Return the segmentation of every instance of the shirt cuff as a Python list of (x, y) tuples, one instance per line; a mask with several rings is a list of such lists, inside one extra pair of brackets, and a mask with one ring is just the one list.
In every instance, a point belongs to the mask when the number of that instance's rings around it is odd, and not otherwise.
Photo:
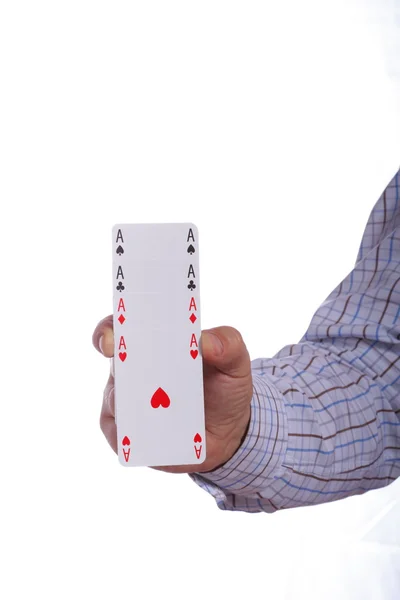
[(194, 473), (189, 475), (198, 485), (209, 492), (216, 498), (222, 499), (220, 490), (225, 490), (231, 495), (251, 497), (266, 490), (271, 483), (285, 471), (282, 466), (287, 446), (287, 419), (284, 401), (281, 393), (266, 377), (253, 374), (253, 396), (251, 402), (251, 417), (246, 437), (237, 451), (228, 462), (214, 471), (200, 474)]

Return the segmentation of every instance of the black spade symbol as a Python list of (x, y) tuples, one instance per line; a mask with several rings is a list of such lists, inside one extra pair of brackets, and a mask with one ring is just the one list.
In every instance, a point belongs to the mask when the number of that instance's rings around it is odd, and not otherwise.
[(120, 244), (116, 250), (116, 252), (118, 255), (122, 255), (124, 252), (124, 250)]
[(193, 245), (190, 245), (187, 250), (187, 251), (191, 256), (195, 251), (195, 247), (194, 249)]

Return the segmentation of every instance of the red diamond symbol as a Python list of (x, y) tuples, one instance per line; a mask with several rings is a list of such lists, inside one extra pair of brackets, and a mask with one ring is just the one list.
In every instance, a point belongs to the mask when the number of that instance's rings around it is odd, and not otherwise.
[(122, 313), (118, 318), (118, 320), (121, 324), (122, 325), (126, 319), (125, 318)]
[(197, 318), (193, 313), (189, 318), (193, 324), (196, 320)]

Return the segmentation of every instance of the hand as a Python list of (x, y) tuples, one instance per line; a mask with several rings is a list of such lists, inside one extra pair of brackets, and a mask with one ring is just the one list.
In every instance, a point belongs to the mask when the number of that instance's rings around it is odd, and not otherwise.
[[(247, 430), (250, 419), (250, 403), (253, 391), (250, 357), (240, 333), (232, 327), (224, 326), (203, 331), (200, 340), (203, 362), (207, 459), (201, 464), (174, 466), (152, 467), (158, 470), (173, 473), (202, 473), (213, 470), (227, 462), (237, 451)], [(93, 334), (93, 343), (96, 349), (111, 359), (111, 372), (104, 392), (100, 420), (100, 426), (111, 447), (117, 454), (117, 439), (115, 418), (113, 360), (114, 340), (111, 315), (102, 320), (97, 326)]]

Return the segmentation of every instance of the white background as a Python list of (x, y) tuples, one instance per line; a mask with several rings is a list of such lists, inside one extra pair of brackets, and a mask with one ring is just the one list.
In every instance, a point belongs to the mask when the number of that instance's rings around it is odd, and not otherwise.
[(149, 469), (122, 469), (98, 427), (100, 405), (109, 365), (91, 346), (91, 334), (98, 320), (112, 311), (110, 229), (115, 222), (196, 222), (201, 238), (202, 328), (228, 324), (240, 329), (253, 358), (272, 356), (288, 343), (296, 343), (304, 333), (315, 310), (353, 267), (369, 212), (400, 164), (400, 15), (398, 1), (259, 1), (185, 0), (0, 2), (0, 242), (2, 274), (0, 484), (1, 488), (0, 543), (2, 552), (0, 596), (5, 599), (169, 598), (180, 599), (260, 597), (274, 599), (397, 598), (400, 582), (399, 481), (384, 489), (330, 504), (267, 514), (221, 512), (212, 499), (186, 476), (169, 475)]

